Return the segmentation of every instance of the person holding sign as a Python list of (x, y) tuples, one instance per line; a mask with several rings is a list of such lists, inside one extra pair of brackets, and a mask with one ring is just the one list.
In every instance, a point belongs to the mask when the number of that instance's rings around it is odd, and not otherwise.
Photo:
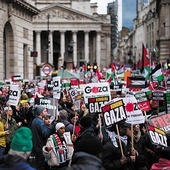
[(144, 136), (141, 135), (140, 126), (139, 124), (133, 125), (126, 123), (125, 122), (124, 126), (126, 130), (126, 134), (128, 137), (128, 145), (127, 143), (129, 150), (130, 153), (131, 151), (131, 154), (136, 156), (136, 159), (133, 165), (133, 169), (136, 170), (148, 170), (146, 164), (147, 164), (145, 156), (146, 153), (145, 140)]
[(136, 156), (135, 156), (128, 154), (127, 141), (126, 130), (124, 127), (124, 121), (120, 121), (122, 122), (119, 122), (115, 125), (108, 129), (110, 130), (106, 129), (106, 130), (108, 133), (109, 138), (108, 141), (104, 144), (102, 152), (102, 159), (103, 165), (106, 170), (114, 170), (112, 169), (119, 170), (131, 170), (132, 164), (135, 162)]

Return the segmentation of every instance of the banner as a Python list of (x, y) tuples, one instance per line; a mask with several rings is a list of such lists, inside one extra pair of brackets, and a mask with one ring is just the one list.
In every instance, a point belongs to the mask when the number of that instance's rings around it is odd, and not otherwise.
[(167, 113), (170, 112), (170, 92), (168, 91), (165, 96), (166, 96), (166, 100), (167, 108), (166, 106), (167, 110)]
[(111, 99), (110, 92), (110, 88), (109, 83), (105, 82), (101, 82), (103, 83), (92, 83), (86, 84), (83, 86), (84, 98), (86, 105), (88, 102), (88, 98), (102, 97), (109, 96), (109, 102)]
[(109, 100), (109, 96), (105, 96), (103, 97), (89, 98), (88, 99), (88, 105), (89, 113), (93, 113), (97, 114), (102, 112), (101, 107), (104, 106), (108, 101), (109, 103), (110, 98)]
[(20, 98), (21, 96), (21, 92), (20, 88), (18, 84), (11, 84), (10, 86), (9, 97), (8, 104), (12, 106), (17, 106)]
[(166, 106), (166, 102), (164, 92), (162, 91), (154, 91), (152, 94), (152, 108), (158, 108), (159, 111), (157, 112), (163, 112), (167, 110)]
[(103, 115), (104, 121), (106, 127), (110, 127), (115, 124), (119, 122), (120, 121), (125, 120), (127, 117), (124, 106), (123, 100), (122, 99), (117, 101), (113, 102), (115, 101), (110, 102), (105, 105), (101, 107)]
[(54, 76), (52, 80), (53, 88), (53, 98), (60, 99), (61, 91), (61, 77), (59, 76), (55, 77)]
[(151, 118), (153, 117), (149, 118), (149, 119), (148, 122), (149, 120), (149, 125), (156, 127), (161, 129), (167, 133), (170, 133), (170, 113), (169, 113), (167, 114), (166, 114), (158, 116)]
[(147, 111), (151, 110), (150, 104), (148, 100), (147, 96), (145, 92), (137, 92), (134, 94), (139, 106), (142, 111)]
[(167, 140), (166, 133), (162, 130), (156, 127), (152, 126), (148, 125), (150, 126), (147, 126), (148, 132), (148, 134), (151, 140), (152, 144), (156, 145), (157, 146), (161, 146), (165, 147), (169, 146), (167, 144)]
[[(128, 97), (122, 98), (127, 116), (126, 122), (128, 123), (135, 124), (141, 124), (145, 122), (145, 118), (142, 112), (142, 111), (139, 106), (135, 97), (136, 96), (130, 96)], [(119, 100), (119, 98), (115, 99), (114, 100), (114, 101)]]
[(48, 98), (35, 98), (35, 105), (38, 104), (36, 105), (41, 105), (48, 109), (48, 114), (50, 114), (54, 119), (58, 113), (58, 109), (57, 105), (58, 107), (58, 103), (57, 99), (51, 98), (46, 99)]

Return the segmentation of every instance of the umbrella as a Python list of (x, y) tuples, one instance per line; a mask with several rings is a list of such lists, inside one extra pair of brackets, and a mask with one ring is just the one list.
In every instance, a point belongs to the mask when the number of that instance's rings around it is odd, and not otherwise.
[(59, 72), (56, 74), (62, 78), (68, 79), (72, 78), (76, 78), (79, 79), (79, 75), (76, 73), (71, 72), (68, 70), (66, 70), (62, 69), (64, 70), (60, 70), (56, 71)]

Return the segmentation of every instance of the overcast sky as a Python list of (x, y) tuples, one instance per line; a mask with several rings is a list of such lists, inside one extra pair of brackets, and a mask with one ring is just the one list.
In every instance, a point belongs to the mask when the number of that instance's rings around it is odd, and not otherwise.
[[(101, 14), (106, 14), (107, 12), (107, 4), (114, 1), (115, 0), (92, 0), (89, 2), (93, 3), (97, 2), (98, 8), (98, 13)], [(122, 0), (118, 0), (118, 24), (119, 30), (121, 30), (122, 24), (121, 19), (122, 21), (122, 13), (121, 8), (122, 4)]]

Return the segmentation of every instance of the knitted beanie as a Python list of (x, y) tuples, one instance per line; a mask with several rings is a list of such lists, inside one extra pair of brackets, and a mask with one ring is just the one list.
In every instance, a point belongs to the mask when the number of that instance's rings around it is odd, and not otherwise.
[(17, 129), (12, 140), (10, 147), (13, 150), (23, 152), (29, 152), (31, 151), (33, 147), (32, 138), (32, 132), (29, 128), (25, 127), (20, 127), (22, 128)]
[(62, 127), (66, 127), (65, 126), (62, 122), (60, 122), (56, 124), (55, 128), (56, 132)]
[(42, 113), (44, 109), (47, 109), (45, 107), (41, 105), (38, 105), (34, 107), (33, 110), (34, 116), (38, 116)]

